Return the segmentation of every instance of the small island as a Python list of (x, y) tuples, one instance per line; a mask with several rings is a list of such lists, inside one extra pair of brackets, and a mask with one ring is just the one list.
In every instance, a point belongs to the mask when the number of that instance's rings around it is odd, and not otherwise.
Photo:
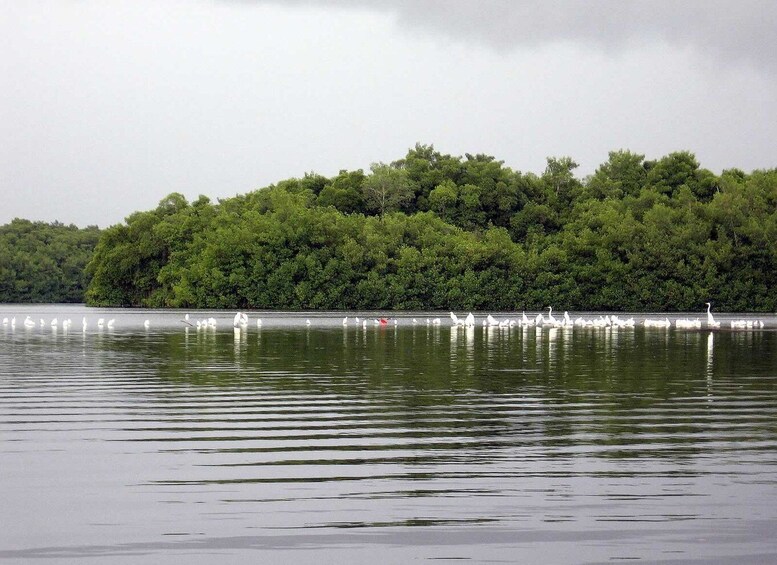
[[(609, 159), (583, 180), (575, 176), (576, 162), (570, 157), (549, 158), (542, 174), (517, 172), (492, 156), (479, 154), (457, 157), (441, 153), (432, 146), (418, 144), (397, 161), (373, 164), (369, 170), (343, 171), (331, 178), (312, 173), (214, 203), (204, 195), (190, 203), (178, 192), (166, 196), (154, 210), (135, 212), (122, 223), (103, 230), (14, 222), (0, 231), (0, 253), (7, 257), (0, 272), (0, 301), (83, 301), (94, 306), (263, 309), (538, 310), (549, 304), (571, 310), (648, 311), (693, 311), (712, 301), (718, 311), (775, 311), (777, 299), (777, 169), (746, 172), (733, 168), (718, 175), (701, 167), (692, 152), (675, 152), (654, 161), (626, 150), (609, 152)], [(65, 233), (68, 237), (56, 256), (41, 259), (42, 250), (13, 232)], [(37, 289), (43, 282), (60, 277), (57, 268), (75, 280), (58, 294)], [(53, 263), (52, 269), (24, 267), (24, 254), (43, 265)]]

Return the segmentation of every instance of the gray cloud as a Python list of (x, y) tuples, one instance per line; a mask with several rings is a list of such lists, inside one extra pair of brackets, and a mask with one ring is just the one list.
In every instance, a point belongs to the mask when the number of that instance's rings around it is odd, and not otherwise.
[(214, 198), (241, 193), (312, 170), (331, 177), (340, 169), (367, 168), (372, 161), (397, 159), (415, 142), (432, 143), (445, 153), (485, 152), (520, 170), (542, 172), (547, 155), (570, 155), (580, 164), (579, 175), (589, 174), (614, 149), (627, 148), (653, 159), (682, 148), (694, 151), (702, 164), (716, 172), (734, 166), (747, 170), (773, 167), (777, 144), (777, 77), (773, 31), (777, 3), (667, 2), (551, 1), (541, 2), (426, 0), (134, 0), (127, 2), (40, 0), (33, 2), (0, 0), (0, 73), (7, 88), (0, 89), (0, 225), (15, 216), (106, 226), (136, 210), (153, 208), (164, 195), (177, 190), (191, 199), (202, 193)]
[(581, 43), (604, 51), (611, 55), (621, 50), (644, 47), (646, 43), (664, 42), (685, 49), (693, 49), (713, 62), (731, 65), (747, 65), (757, 70), (777, 76), (777, 2), (769, 0), (552, 0), (488, 0), (484, 1), (458, 0), (266, 0), (279, 5), (335, 6), (371, 10), (393, 14), (399, 27), (405, 30), (437, 33), (457, 41), (477, 42), (500, 50), (567, 42)]

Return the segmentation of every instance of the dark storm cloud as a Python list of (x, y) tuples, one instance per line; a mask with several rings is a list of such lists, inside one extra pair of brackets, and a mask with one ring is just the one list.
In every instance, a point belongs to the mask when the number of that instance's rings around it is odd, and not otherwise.
[(746, 65), (777, 76), (777, 2), (770, 0), (693, 0), (686, 1), (646, 0), (543, 0), (531, 1), (509, 0), (265, 0), (276, 5), (312, 5), (373, 10), (394, 15), (398, 26), (406, 30), (438, 33), (455, 40), (476, 42), (498, 49), (533, 47), (551, 43), (576, 42), (600, 49), (610, 54), (617, 54), (619, 50), (641, 47), (650, 42), (662, 42), (698, 51), (714, 64)]

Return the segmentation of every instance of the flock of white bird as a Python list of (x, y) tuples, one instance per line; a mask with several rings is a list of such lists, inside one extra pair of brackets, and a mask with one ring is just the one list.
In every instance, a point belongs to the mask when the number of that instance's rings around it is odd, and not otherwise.
[[(67, 331), (72, 325), (72, 319), (63, 319), (61, 322), (55, 317), (47, 324), (44, 319), (40, 319), (38, 324), (28, 315), (22, 323), (23, 327), (30, 329), (39, 325), (42, 328), (48, 326), (54, 329), (61, 327)], [(97, 323), (98, 328), (112, 328), (114, 327), (115, 319), (110, 319), (106, 322), (105, 318), (98, 318)], [(11, 325), (12, 329), (16, 327), (16, 316), (10, 319), (6, 317), (2, 323), (4, 327)], [(88, 326), (88, 322), (85, 316), (82, 319), (82, 330), (86, 330)]]
[[(542, 327), (565, 328), (582, 327), (605, 328), (630, 328), (636, 325), (634, 317), (622, 318), (614, 314), (602, 315), (595, 318), (578, 317), (573, 320), (567, 311), (560, 317), (554, 317), (552, 307), (548, 307), (547, 316), (540, 313), (531, 319), (523, 312), (519, 319), (507, 319), (498, 320), (489, 313), (482, 321), (482, 327), (512, 328), (516, 326), (521, 327)], [(181, 322), (201, 330), (217, 328), (217, 320), (213, 317), (192, 321), (187, 313)], [(757, 329), (765, 327), (764, 321), (756, 319), (739, 319), (730, 321), (730, 328), (735, 329)], [(457, 316), (454, 312), (450, 312), (452, 327), (472, 328), (476, 326), (475, 316), (470, 312), (464, 317)], [(679, 329), (701, 329), (703, 325), (700, 319), (681, 318), (674, 321), (674, 326)], [(646, 318), (642, 323), (645, 328), (670, 328), (672, 324), (668, 317), (662, 319)], [(233, 327), (237, 330), (245, 330), (249, 324), (249, 316), (243, 312), (236, 312), (233, 321)], [(711, 311), (711, 303), (707, 302), (706, 327), (710, 329), (721, 328), (721, 321), (716, 321)], [(398, 325), (397, 319), (375, 318), (371, 321), (375, 326)], [(115, 320), (111, 319), (106, 322), (104, 318), (98, 318), (97, 328), (113, 328)], [(24, 328), (33, 328), (39, 325), (28, 315), (23, 322)], [(442, 323), (440, 318), (426, 318), (425, 325), (438, 326)], [(16, 318), (6, 318), (2, 322), (3, 326), (16, 327)], [(355, 324), (367, 328), (368, 320), (355, 317)], [(69, 318), (61, 321), (61, 327), (66, 330), (73, 324)], [(60, 326), (59, 320), (55, 318), (48, 323), (54, 329)], [(86, 316), (82, 320), (82, 330), (86, 331), (88, 324)], [(261, 318), (256, 318), (255, 322), (256, 328), (261, 328), (263, 323)], [(343, 326), (349, 326), (349, 317), (345, 316), (342, 321)], [(150, 326), (150, 320), (146, 319), (143, 324), (147, 330)], [(39, 322), (40, 328), (48, 324), (41, 318)], [(420, 323), (418, 319), (412, 318), (413, 326)], [(310, 319), (305, 320), (306, 327), (311, 325)]]

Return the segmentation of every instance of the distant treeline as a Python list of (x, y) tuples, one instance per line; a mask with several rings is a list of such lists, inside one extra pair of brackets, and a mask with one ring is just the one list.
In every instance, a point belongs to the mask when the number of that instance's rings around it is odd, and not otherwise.
[(0, 302), (9, 303), (25, 302), (42, 303), (83, 302), (86, 283), (85, 267), (91, 258), (101, 232), (96, 226), (80, 229), (75, 226), (58, 223), (33, 222), (15, 218), (11, 223), (0, 226)]
[(577, 164), (570, 158), (550, 158), (542, 175), (514, 171), (488, 155), (445, 156), (431, 146), (415, 145), (401, 161), (373, 165), (370, 171), (342, 171), (331, 179), (312, 173), (214, 204), (202, 196), (192, 204), (176, 192), (164, 198), (155, 210), (134, 213), (122, 224), (104, 230), (87, 271), (91, 281), (85, 298), (90, 305), (294, 309), (383, 309), (536, 310), (548, 305), (571, 310), (701, 310), (707, 300), (719, 311), (767, 311), (777, 309), (777, 170), (745, 172), (733, 168), (717, 175), (701, 167), (691, 152), (676, 152), (654, 161), (628, 151), (614, 151), (593, 175), (581, 180), (573, 175)]

